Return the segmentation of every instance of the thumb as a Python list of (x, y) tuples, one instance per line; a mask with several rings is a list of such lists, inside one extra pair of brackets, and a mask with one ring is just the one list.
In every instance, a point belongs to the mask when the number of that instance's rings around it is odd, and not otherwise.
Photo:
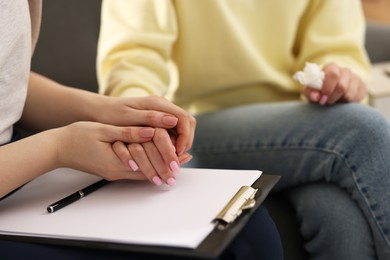
[(104, 140), (108, 142), (121, 141), (127, 143), (141, 143), (149, 141), (154, 137), (155, 129), (150, 127), (121, 127), (111, 126), (106, 130), (105, 134), (106, 140)]

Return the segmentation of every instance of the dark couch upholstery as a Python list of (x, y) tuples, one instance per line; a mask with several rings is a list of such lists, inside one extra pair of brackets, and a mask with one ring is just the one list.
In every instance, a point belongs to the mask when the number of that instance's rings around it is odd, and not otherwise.
[(64, 1), (58, 0), (51, 0), (49, 1), (43, 1), (43, 13), (41, 31), (32, 61), (32, 70), (38, 72), (63, 84), (83, 88), (95, 92), (98, 90), (95, 68), (95, 63), (96, 51), (100, 22), (100, 7), (101, 1), (97, 0), (81, 0), (83, 1), (71, 0)]
[[(40, 37), (33, 57), (32, 66), (33, 70), (69, 86), (83, 88), (90, 91), (97, 92), (97, 83), (95, 69), (95, 60), (100, 18), (100, 5), (101, 1), (95, 0), (69, 0), (65, 1), (61, 0), (51, 0), (49, 1), (44, 1), (43, 10), (43, 19)], [(265, 203), (276, 223), (282, 238), (285, 254), (285, 259), (290, 260), (299, 260), (306, 259), (307, 255), (303, 246), (303, 240), (299, 233), (297, 220), (293, 209), (283, 193), (271, 194)], [(390, 39), (388, 39), (386, 44), (381, 41), (379, 43), (374, 40), (378, 34), (383, 36), (383, 31), (387, 29), (387, 34), (390, 38), (389, 29), (384, 26), (378, 26), (374, 24), (369, 26), (367, 46), (371, 57), (373, 61), (381, 61), (390, 59), (390, 49), (385, 46), (389, 46)], [(380, 48), (383, 52), (378, 51)]]

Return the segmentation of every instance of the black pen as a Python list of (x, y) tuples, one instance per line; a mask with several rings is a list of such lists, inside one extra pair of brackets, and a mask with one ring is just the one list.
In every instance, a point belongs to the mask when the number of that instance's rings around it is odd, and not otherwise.
[(76, 201), (86, 196), (87, 195), (109, 183), (109, 181), (103, 179), (86, 187), (52, 204), (47, 207), (47, 212), (52, 213)]

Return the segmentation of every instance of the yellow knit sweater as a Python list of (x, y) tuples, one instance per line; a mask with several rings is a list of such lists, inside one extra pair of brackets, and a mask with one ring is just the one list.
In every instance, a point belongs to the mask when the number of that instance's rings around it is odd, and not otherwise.
[(365, 22), (360, 1), (351, 0), (177, 0), (105, 0), (102, 7), (102, 21), (98, 47), (97, 71), (101, 92), (108, 95), (123, 96), (163, 95), (192, 113), (196, 114), (249, 103), (281, 101), (299, 99), (301, 88), (291, 77), (295, 72), (302, 69), (306, 61), (323, 65), (332, 62), (348, 67), (364, 78), (368, 75), (369, 63), (364, 47)]

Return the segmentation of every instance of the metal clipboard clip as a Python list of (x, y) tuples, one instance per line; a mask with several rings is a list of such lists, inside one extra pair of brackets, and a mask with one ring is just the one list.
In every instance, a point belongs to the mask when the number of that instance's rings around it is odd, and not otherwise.
[(220, 212), (214, 220), (218, 223), (217, 228), (221, 230), (225, 229), (229, 224), (235, 221), (237, 217), (241, 215), (243, 211), (254, 207), (256, 202), (254, 197), (258, 189), (248, 186), (242, 186), (240, 189)]

